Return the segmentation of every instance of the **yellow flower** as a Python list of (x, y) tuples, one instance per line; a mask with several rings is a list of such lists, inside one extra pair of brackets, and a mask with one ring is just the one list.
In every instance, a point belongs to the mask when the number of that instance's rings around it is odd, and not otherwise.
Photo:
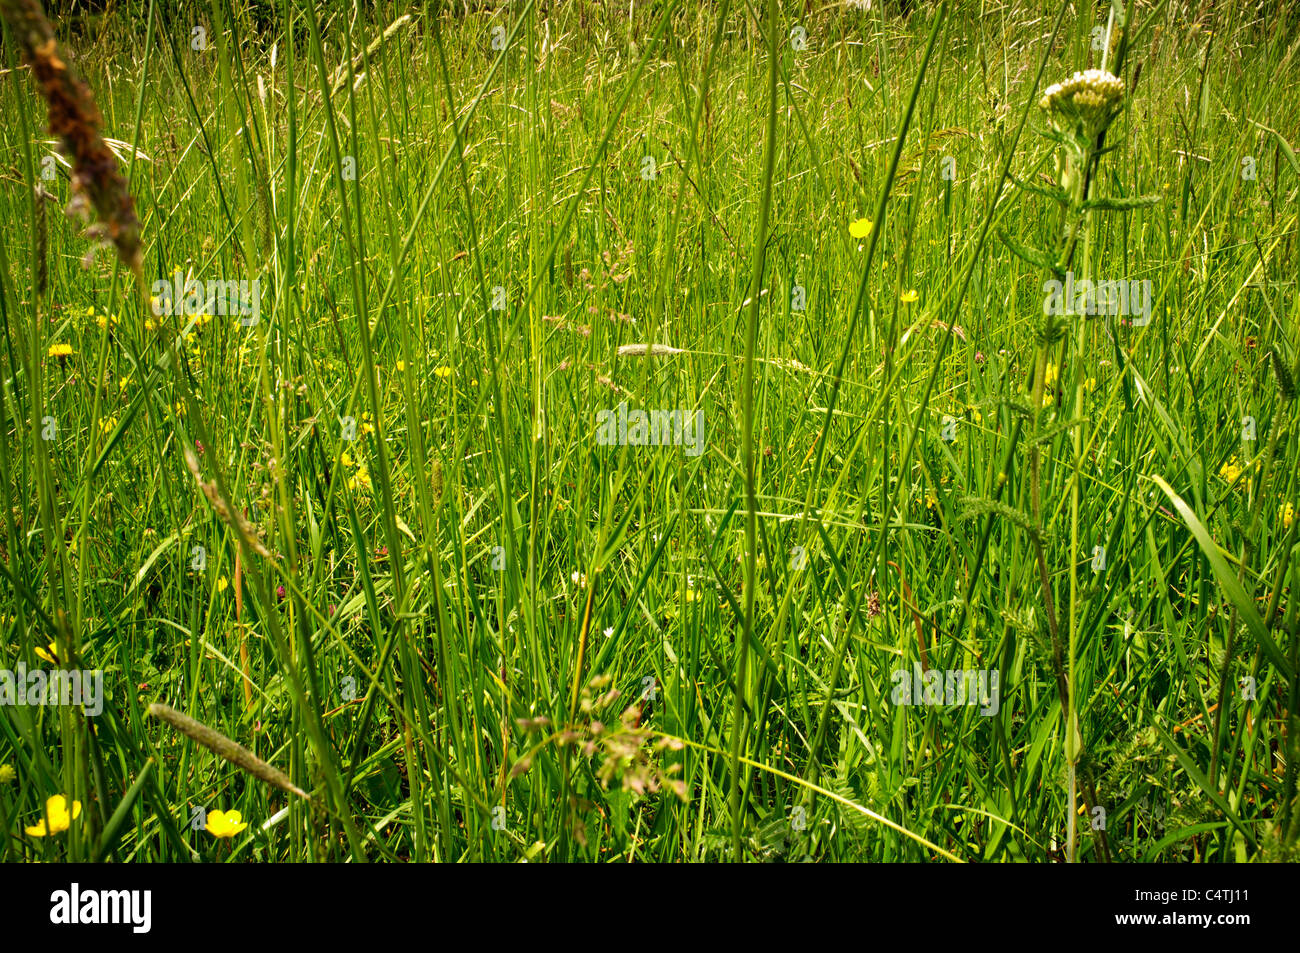
[(849, 228), (850, 235), (854, 238), (859, 239), (864, 239), (869, 235), (873, 228), (873, 222), (865, 218), (860, 218), (850, 223)]
[(47, 354), (49, 357), (64, 358), (71, 356), (74, 352), (70, 344), (66, 343), (55, 343), (49, 347)]
[(228, 587), (229, 583), (227, 577), (223, 576), (218, 579), (216, 586), (216, 589), (218, 593), (224, 592)]
[(1059, 365), (1049, 363), (1046, 366), (1044, 377), (1044, 381), (1045, 387), (1050, 387), (1054, 385), (1059, 378)]
[(341, 454), (340, 460), (343, 465), (349, 467), (354, 466), (354, 461), (351, 455), (348, 451), (344, 450)]
[(227, 812), (214, 810), (207, 813), (205, 829), (216, 838), (230, 838), (243, 831), (248, 825), (242, 819), (240, 812), (232, 810)]
[(450, 367), (443, 365), (435, 368), (434, 373), (439, 377), (445, 379), (451, 376), (452, 370)]
[(363, 463), (357, 469), (355, 473), (348, 481), (348, 488), (351, 490), (361, 489), (368, 490), (372, 489), (372, 484), (368, 469)]
[(0, 765), (0, 784), (6, 784), (10, 783), (15, 779), (16, 775), (15, 769), (10, 765)]
[(1084, 386), (1086, 392), (1091, 393), (1096, 390), (1097, 382), (1095, 377), (1090, 377), (1085, 380)]
[(919, 298), (919, 293), (914, 289), (910, 289), (900, 294), (900, 300), (904, 303), (915, 303)]
[(932, 492), (927, 491), (925, 498), (925, 505), (927, 509), (933, 509), (937, 504), (937, 499)]
[(81, 810), (81, 805), (79, 801), (73, 801), (71, 813), (69, 813), (65, 796), (61, 794), (57, 794), (48, 799), (45, 806), (45, 814), (38, 824), (24, 828), (29, 836), (40, 837), (65, 831), (70, 827), (71, 821), (79, 815)]
[(1229, 483), (1234, 483), (1240, 476), (1243, 471), (1238, 458), (1235, 454), (1232, 459), (1224, 463), (1219, 470), (1219, 474), (1223, 479)]
[(119, 390), (124, 393), (131, 384), (133, 380), (129, 374), (119, 379)]
[(34, 651), (37, 656), (48, 663), (56, 665), (58, 664), (56, 643), (50, 642), (47, 649), (36, 647)]
[(1279, 520), (1282, 522), (1284, 529), (1290, 529), (1294, 518), (1294, 508), (1292, 503), (1288, 502), (1279, 507)]
[(111, 432), (116, 427), (117, 423), (115, 416), (101, 420), (101, 429), (102, 433), (107, 434)]
[(396, 372), (404, 372), (406, 366), (404, 360), (398, 360), (395, 365)]

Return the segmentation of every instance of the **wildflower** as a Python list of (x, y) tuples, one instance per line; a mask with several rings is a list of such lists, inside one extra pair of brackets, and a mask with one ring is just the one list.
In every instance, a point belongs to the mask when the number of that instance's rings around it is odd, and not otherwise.
[(102, 420), (100, 425), (102, 434), (108, 435), (117, 425), (117, 421), (115, 417), (110, 417)]
[(850, 223), (849, 228), (850, 235), (856, 239), (864, 239), (870, 234), (873, 228), (873, 222), (866, 218), (860, 218)]
[(1044, 376), (1044, 384), (1046, 388), (1051, 388), (1059, 379), (1059, 366), (1055, 364), (1050, 363), (1046, 365)]
[(446, 379), (450, 377), (452, 373), (452, 369), (444, 364), (434, 369), (435, 375), (442, 379)]
[(372, 489), (372, 481), (366, 465), (361, 464), (356, 470), (352, 477), (348, 479), (348, 489), (354, 491), (360, 489), (368, 491)]
[[(604, 629), (603, 632), (605, 638), (610, 638), (614, 634), (615, 628), (611, 626)], [(4, 769), (0, 767), (0, 780), (2, 780), (2, 773)]]
[(218, 579), (216, 586), (216, 591), (219, 593), (225, 592), (229, 584), (227, 577), (223, 576)]
[(406, 366), (404, 360), (397, 360), (395, 366), (396, 371), (400, 373), (405, 371)]
[(1080, 147), (1091, 148), (1117, 115), (1124, 97), (1124, 81), (1103, 70), (1091, 69), (1076, 73), (1067, 80), (1048, 87), (1040, 101), (1040, 106), (1048, 112), (1050, 125), (1059, 133), (1073, 137)]
[(285, 598), (286, 592), (285, 588), (282, 584), (277, 587), (276, 594), (278, 600), (282, 600)]
[(1084, 383), (1084, 389), (1089, 393), (1096, 391), (1097, 382), (1095, 377), (1088, 377)]
[(919, 298), (919, 293), (914, 289), (910, 289), (900, 294), (900, 301), (904, 303), (915, 303)]
[(55, 665), (59, 664), (57, 656), (57, 648), (55, 643), (51, 642), (45, 650), (37, 646), (34, 650), (35, 654), (41, 659), (51, 664)]
[(125, 393), (129, 386), (133, 383), (131, 375), (127, 375), (119, 378), (119, 389), (121, 393)]
[(7, 784), (13, 782), (16, 776), (15, 769), (10, 765), (0, 765), (0, 784)]
[(571, 574), (571, 580), (574, 585), (584, 589), (587, 584), (587, 579), (586, 574), (576, 571)]
[(73, 801), (71, 812), (68, 810), (66, 797), (60, 793), (49, 798), (46, 802), (44, 814), (38, 824), (24, 828), (27, 834), (34, 837), (41, 837), (68, 830), (72, 820), (80, 814), (81, 806), (79, 801)]
[(1220, 468), (1219, 475), (1230, 484), (1235, 482), (1240, 476), (1243, 470), (1238, 458), (1235, 454), (1230, 461), (1226, 461)]
[(927, 491), (925, 498), (925, 507), (928, 509), (934, 509), (937, 505), (937, 498), (931, 491)]
[(360, 428), (363, 435), (368, 434), (373, 434), (375, 430), (371, 413), (368, 411), (363, 413)]
[(71, 345), (67, 343), (55, 343), (48, 348), (47, 356), (57, 358), (61, 361), (73, 355), (74, 351)]
[(1290, 529), (1294, 518), (1294, 508), (1292, 502), (1288, 502), (1279, 507), (1279, 519), (1283, 525), (1284, 529)]
[(230, 838), (243, 831), (249, 825), (242, 821), (242, 816), (240, 812), (233, 810), (225, 812), (218, 810), (208, 811), (205, 828), (209, 833), (218, 838)]

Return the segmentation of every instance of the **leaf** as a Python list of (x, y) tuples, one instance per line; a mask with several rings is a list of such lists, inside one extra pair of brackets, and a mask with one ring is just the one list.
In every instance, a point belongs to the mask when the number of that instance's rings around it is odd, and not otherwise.
[(1158, 475), (1152, 475), (1151, 479), (1161, 488), (1193, 534), (1209, 561), (1215, 577), (1251, 633), (1272, 663), (1286, 678), (1289, 684), (1294, 681), (1294, 671), (1286, 657), (1271, 637), (1253, 602), (1231, 570), (1208, 530), (1182, 498)]
[(1139, 208), (1152, 206), (1159, 203), (1163, 198), (1161, 194), (1127, 198), (1097, 198), (1088, 200), (1083, 203), (1083, 209), (1114, 211), (1129, 211)]
[(1295, 173), (1300, 174), (1300, 160), (1298, 160), (1295, 152), (1286, 140), (1275, 130), (1253, 120), (1248, 120), (1254, 125), (1270, 133), (1276, 138), (1281, 149), (1286, 157), (1289, 164)]
[(1046, 253), (1020, 245), (1012, 240), (1003, 229), (999, 228), (997, 232), (999, 238), (1009, 250), (1022, 259), (1035, 267), (1047, 270), (1058, 276), (1063, 277), (1063, 273), (1056, 264), (1048, 259)]
[(114, 844), (122, 827), (126, 821), (155, 763), (153, 758), (148, 758), (106, 825), (92, 858), (92, 863), (101, 861)]
[(179, 540), (179, 533), (173, 533), (163, 540), (148, 557), (138, 571), (130, 589), (128, 595), (137, 588), (152, 566), (162, 554)]
[(1159, 725), (1153, 724), (1154, 729), (1162, 742), (1189, 776), (1223, 814), (1243, 835), (1253, 847), (1257, 847), (1254, 835), (1237, 816), (1222, 795), (1211, 786), (1208, 779), (1192, 760)]

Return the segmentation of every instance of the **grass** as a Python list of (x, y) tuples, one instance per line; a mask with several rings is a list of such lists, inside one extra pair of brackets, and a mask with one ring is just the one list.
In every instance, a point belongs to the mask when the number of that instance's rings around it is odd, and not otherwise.
[[(102, 12), (71, 2), (54, 30), (95, 97), (140, 219), (141, 276), (59, 211), (75, 194), (16, 33), (6, 28), (1, 80), (2, 546), (0, 668), (102, 670), (104, 711), (88, 718), (75, 706), (5, 706), (0, 730), (0, 856), (7, 860), (414, 861), (1248, 861), (1295, 859), (1300, 564), (1294, 379), (1300, 366), (1297, 254), (1300, 9), (1293, 4), (1089, 4), (948, 2), (903, 13), (894, 5), (752, 3), (352, 5), (183, 1)], [(1047, 85), (1102, 64), (1125, 80), (1125, 101), (1071, 206), (1064, 154), (1038, 102)], [(1067, 264), (1077, 279), (1150, 281), (1151, 322), (1044, 314), (1044, 283)], [(259, 280), (259, 317), (153, 314), (153, 285), (178, 270), (199, 280)], [(627, 407), (703, 414), (703, 449), (600, 442), (598, 413)], [(899, 673), (972, 671), (998, 686), (991, 705), (898, 703)], [(82, 805), (63, 832), (29, 835), (55, 794)], [(247, 827), (222, 838), (203, 828), (212, 811), (238, 811)]]

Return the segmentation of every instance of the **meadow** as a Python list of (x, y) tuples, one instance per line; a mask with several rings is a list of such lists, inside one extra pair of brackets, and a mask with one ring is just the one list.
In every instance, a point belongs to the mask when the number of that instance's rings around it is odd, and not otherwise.
[[(0, 0), (5, 29), (0, 76), (0, 624), (0, 858), (8, 861), (1249, 862), (1297, 860), (1300, 540), (1298, 469), (1300, 5), (1289, 2), (644, 2), (415, 3), (308, 0), (47, 3), (55, 45), (34, 24), (36, 0)], [(57, 690), (26, 699), (32, 672)]]

